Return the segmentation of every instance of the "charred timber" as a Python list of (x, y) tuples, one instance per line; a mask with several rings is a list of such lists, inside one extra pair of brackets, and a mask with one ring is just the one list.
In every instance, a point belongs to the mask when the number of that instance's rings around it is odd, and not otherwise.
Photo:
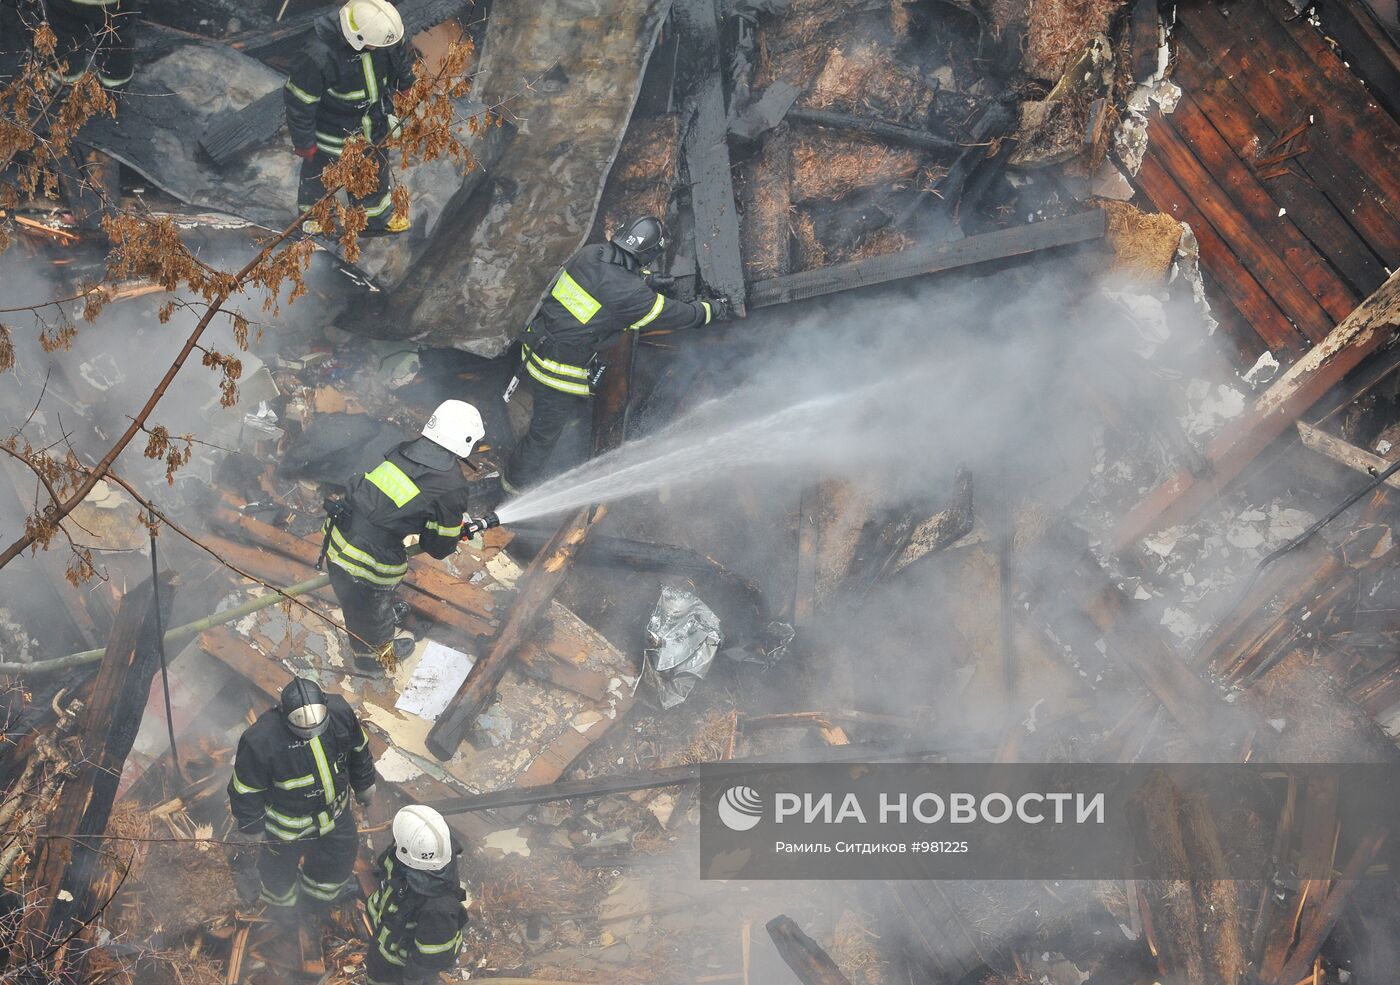
[(585, 507), (574, 514), (556, 533), (531, 563), (520, 579), (520, 588), (502, 629), (485, 657), (477, 661), (429, 733), (426, 742), (427, 748), (443, 762), (451, 758), (491, 699), (517, 651), (528, 639), (571, 569), (573, 561), (591, 526), (606, 511), (601, 507)]
[(1107, 230), (1103, 210), (1092, 209), (1085, 212), (968, 237), (954, 242), (916, 246), (897, 253), (820, 268), (756, 282), (749, 288), (749, 306), (754, 308), (770, 306), (915, 277), (970, 267), (1069, 246), (1101, 240)]
[(786, 118), (791, 122), (818, 126), (862, 134), (884, 142), (926, 151), (965, 151), (968, 145), (962, 142), (928, 132), (880, 120), (823, 110), (795, 106), (788, 110)]
[[(37, 899), (48, 903), (34, 908), (26, 924), (41, 946), (61, 942), (90, 920), (104, 902), (92, 900), (91, 890), (104, 844), (89, 840), (105, 832), (127, 755), (134, 743), (158, 663), (156, 606), (153, 582), (148, 580), (124, 596), (79, 732), (86, 767), (65, 783), (46, 825), (36, 868)], [(174, 591), (168, 573), (162, 576), (160, 623), (167, 622)]]
[(766, 929), (783, 960), (804, 985), (851, 985), (850, 981), (826, 952), (814, 941), (788, 916), (781, 915), (766, 923)]
[(615, 776), (566, 781), (531, 787), (517, 787), (435, 802), (428, 805), (445, 815), (451, 815), (631, 792), (770, 772), (790, 764), (819, 763), (917, 762), (936, 761), (955, 752), (959, 754), (983, 753), (995, 739), (967, 735), (939, 750), (891, 751), (887, 745), (874, 744), (844, 747), (837, 755), (824, 754), (819, 757), (801, 753), (785, 753), (781, 764), (764, 759), (740, 759), (662, 767)]

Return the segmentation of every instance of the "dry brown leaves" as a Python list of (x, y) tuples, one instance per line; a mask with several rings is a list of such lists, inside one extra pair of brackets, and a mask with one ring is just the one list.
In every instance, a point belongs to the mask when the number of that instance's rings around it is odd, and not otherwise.
[[(74, 136), (88, 120), (98, 115), (115, 115), (115, 102), (90, 72), (72, 86), (63, 86), (52, 74), (68, 70), (67, 62), (55, 59), (57, 38), (47, 23), (41, 23), (33, 33), (29, 55), (0, 89), (0, 168), (18, 159), (15, 183), (26, 196), (52, 198), (57, 195), (57, 162), (66, 156)], [(8, 242), (8, 236), (0, 245), (1, 250)], [(6, 197), (12, 197), (14, 189), (10, 188)]]
[[(175, 297), (159, 306), (156, 317), (164, 324), (181, 308), (200, 313), (179, 355), (126, 431), (92, 471), (34, 448), (12, 436), (4, 446), (36, 471), (52, 499), (25, 520), (23, 536), (5, 549), (6, 561), (27, 549), (47, 549), (85, 484), (94, 483), (140, 431), (147, 434), (146, 456), (165, 461), (168, 480), (191, 458), (191, 436), (174, 439), (164, 427), (146, 425), (149, 416), (191, 351), (199, 350), (203, 365), (218, 373), (224, 406), (237, 402), (242, 359), (198, 344), (205, 329), (217, 314), (229, 318), (238, 351), (248, 347), (249, 321), (242, 313), (222, 307), (233, 297), (249, 289), (262, 289), (265, 309), (275, 315), (308, 292), (304, 277), (316, 248), (314, 241), (295, 236), (301, 219), (265, 242), (238, 271), (209, 266), (186, 247), (172, 219), (116, 208), (103, 219), (110, 246), (105, 277), (111, 283), (139, 280), (153, 282)], [(403, 166), (445, 158), (468, 170), (476, 165), (465, 140), (496, 121), (488, 114), (459, 121), (456, 102), (469, 94), (472, 46), (469, 40), (451, 43), (431, 73), (420, 60), (416, 84), (394, 98), (402, 129), (375, 148), (360, 140), (348, 140), (345, 153), (325, 174), (326, 194), (311, 213), (327, 230), (337, 230), (342, 249), (352, 262), (359, 257), (359, 236), (368, 225), (364, 207), (337, 201), (342, 189), (362, 198), (377, 188), (380, 167), (388, 167), (388, 153), (396, 148)], [(35, 33), (32, 55), (0, 89), (0, 167), (19, 162), (17, 187), (0, 182), (0, 202), (11, 208), (20, 195), (57, 196), (57, 165), (81, 127), (98, 114), (116, 114), (116, 105), (91, 72), (68, 88), (54, 82), (56, 38), (45, 24)], [(79, 328), (65, 304), (44, 297), (28, 307), (40, 321), (39, 342), (49, 353), (69, 348)], [(96, 284), (78, 293), (79, 317), (90, 323), (99, 317), (110, 295)], [(10, 327), (0, 325), (0, 372), (13, 368), (16, 356)], [(74, 545), (76, 559), (68, 574), (75, 583), (93, 575), (90, 559)], [(394, 214), (407, 215), (410, 204), (406, 186), (393, 189)], [(0, 250), (9, 242), (8, 234), (0, 228)]]

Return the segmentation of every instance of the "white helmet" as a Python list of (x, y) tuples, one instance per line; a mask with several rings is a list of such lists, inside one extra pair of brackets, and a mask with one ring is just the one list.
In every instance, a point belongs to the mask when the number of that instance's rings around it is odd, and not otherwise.
[(391, 46), (403, 39), (405, 31), (400, 14), (388, 0), (349, 0), (340, 8), (339, 17), (342, 34), (353, 49), (359, 52), (367, 47), (380, 48)]
[(446, 400), (438, 406), (421, 432), (423, 437), (427, 438), (461, 458), (467, 458), (471, 453), (476, 442), (484, 436), (484, 425), (481, 415), (473, 405), (459, 400)]
[(395, 857), (409, 868), (425, 871), (436, 871), (445, 867), (453, 857), (451, 833), (442, 815), (433, 808), (422, 805), (412, 805), (399, 809), (392, 824), (392, 833), (396, 846)]

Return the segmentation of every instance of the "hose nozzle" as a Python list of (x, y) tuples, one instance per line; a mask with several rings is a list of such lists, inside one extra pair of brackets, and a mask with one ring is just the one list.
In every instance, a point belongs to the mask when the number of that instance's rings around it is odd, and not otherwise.
[(464, 532), (466, 537), (474, 537), (487, 530), (500, 526), (500, 520), (495, 512), (490, 512), (479, 518), (473, 519), (465, 526)]

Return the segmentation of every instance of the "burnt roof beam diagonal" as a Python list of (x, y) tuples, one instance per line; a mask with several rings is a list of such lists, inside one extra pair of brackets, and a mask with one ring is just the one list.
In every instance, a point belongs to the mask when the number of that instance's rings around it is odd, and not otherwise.
[(700, 276), (711, 293), (729, 298), (734, 304), (736, 314), (743, 315), (746, 297), (742, 266), (739, 225), (727, 138), (728, 123), (722, 85), (721, 42), (719, 18), (715, 0), (677, 0), (672, 7), (673, 22), (681, 42), (676, 84), (683, 126), (682, 157), (691, 195), (691, 205), (694, 216), (694, 241)]

